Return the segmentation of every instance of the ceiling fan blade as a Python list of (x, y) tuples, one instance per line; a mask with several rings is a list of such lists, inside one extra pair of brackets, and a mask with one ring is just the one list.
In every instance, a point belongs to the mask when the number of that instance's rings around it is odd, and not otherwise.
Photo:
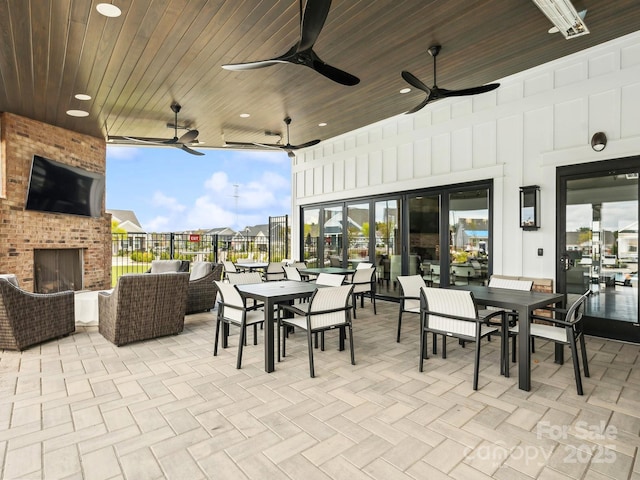
[(301, 21), (301, 37), (297, 46), (298, 52), (312, 48), (316, 41), (323, 27), (329, 12), (331, 5), (331, 0), (307, 0), (306, 6)]
[(285, 147), (286, 149), (295, 150), (305, 148), (307, 148), (318, 144), (321, 140), (317, 139), (298, 145), (286, 145)]
[(135, 137), (123, 136), (121, 137), (109, 137), (110, 140), (118, 141), (124, 139), (133, 142), (154, 145), (161, 145), (166, 141), (163, 139), (155, 139), (151, 138)]
[(262, 68), (274, 65), (281, 63), (288, 63), (288, 61), (277, 58), (273, 59), (257, 61), (241, 63), (233, 64), (228, 64), (222, 65), (222, 68), (233, 71), (239, 71), (255, 69)]
[(198, 130), (190, 130), (184, 134), (178, 139), (177, 143), (182, 144), (189, 144), (195, 141), (199, 134)]
[(177, 149), (178, 148), (181, 148), (182, 150), (187, 152), (193, 155), (201, 156), (205, 154), (203, 153), (192, 149), (186, 145), (182, 144), (176, 144)]
[(420, 110), (433, 100), (432, 100), (431, 96), (427, 96), (427, 98), (422, 102), (418, 105), (405, 113), (406, 114), (411, 114), (416, 112)]
[(359, 78), (344, 71), (325, 63), (314, 54), (315, 57), (312, 63), (311, 68), (333, 81), (346, 86), (352, 86), (356, 85), (360, 82)]
[(415, 88), (421, 90), (425, 92), (429, 95), (431, 93), (431, 89), (425, 84), (411, 73), (407, 71), (402, 71), (401, 74), (402, 78), (408, 83)]
[(465, 96), (474, 95), (488, 92), (496, 89), (500, 86), (499, 82), (494, 84), (489, 84), (481, 86), (464, 89), (456, 90), (448, 90), (440, 88), (439, 91), (439, 97)]
[(225, 141), (225, 146), (234, 147), (267, 149), (281, 149), (286, 146), (279, 144), (269, 144), (254, 142), (243, 142)]

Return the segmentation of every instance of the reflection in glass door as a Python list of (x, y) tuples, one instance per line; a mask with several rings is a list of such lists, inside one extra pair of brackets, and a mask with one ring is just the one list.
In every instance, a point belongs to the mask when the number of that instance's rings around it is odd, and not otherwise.
[(335, 267), (343, 267), (343, 205), (338, 206), (330, 206), (324, 207), (323, 229), (324, 239), (324, 260), (323, 264), (318, 267), (328, 266)]
[(361, 203), (359, 204), (351, 204), (347, 205), (347, 238), (348, 242), (347, 249), (347, 258), (348, 266), (354, 268), (361, 262), (369, 262), (369, 245), (370, 239), (369, 216), (369, 203)]
[(567, 294), (579, 294), (591, 289), (586, 315), (592, 319), (586, 325), (594, 334), (634, 341), (625, 334), (621, 336), (616, 330), (628, 330), (618, 322), (638, 324), (638, 171), (615, 172), (610, 169), (605, 173), (569, 178), (563, 183), (564, 207), (564, 240), (560, 246), (562, 266), (558, 276)]
[(408, 271), (409, 275), (421, 274), (425, 280), (432, 282), (436, 287), (440, 282), (440, 195), (435, 196), (418, 196), (408, 199), (409, 246)]
[(399, 201), (395, 199), (391, 200), (375, 201), (375, 264), (377, 268), (378, 286), (378, 292), (386, 295), (393, 291), (392, 285), (390, 285), (391, 273), (391, 257), (401, 253), (398, 229), (398, 223)]
[(450, 284), (454, 285), (467, 284), (483, 284), (488, 276), (489, 250), (489, 191), (485, 189), (454, 192), (449, 197), (449, 232)]
[(304, 209), (303, 220), (303, 260), (307, 263), (307, 267), (314, 268), (319, 266), (318, 257), (320, 253), (320, 239), (319, 208)]

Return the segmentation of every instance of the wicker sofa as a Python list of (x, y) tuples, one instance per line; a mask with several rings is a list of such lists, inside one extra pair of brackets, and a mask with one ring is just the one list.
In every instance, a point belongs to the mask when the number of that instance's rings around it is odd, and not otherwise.
[(188, 289), (187, 306), (186, 313), (189, 314), (212, 310), (215, 306), (218, 293), (218, 289), (214, 281), (222, 279), (223, 264), (216, 264), (212, 262), (193, 262)]
[(99, 292), (99, 332), (108, 340), (118, 346), (138, 341), (179, 333), (183, 330), (186, 308), (189, 273), (179, 273), (145, 274), (141, 275), (129, 274), (121, 276), (112, 292)]
[(23, 290), (13, 283), (5, 279), (0, 279), (0, 349), (21, 350), (45, 341), (68, 335), (75, 331), (74, 302), (74, 295), (73, 291), (45, 294), (35, 294)]

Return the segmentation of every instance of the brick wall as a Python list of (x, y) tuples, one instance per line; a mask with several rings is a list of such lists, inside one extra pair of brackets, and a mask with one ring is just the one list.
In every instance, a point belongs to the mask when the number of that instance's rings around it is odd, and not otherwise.
[(24, 210), (32, 159), (35, 154), (69, 165), (104, 174), (106, 166), (106, 145), (103, 139), (92, 137), (5, 112), (0, 115), (1, 149), (2, 161), (0, 167), (2, 184), (0, 202), (0, 273), (12, 273), (17, 275), (21, 288), (33, 292), (34, 269), (33, 262), (33, 249), (53, 248), (64, 249), (71, 248), (83, 250), (84, 264), (84, 284), (82, 288), (91, 290), (111, 288), (110, 215), (106, 214), (102, 205), (102, 216), (98, 218)]

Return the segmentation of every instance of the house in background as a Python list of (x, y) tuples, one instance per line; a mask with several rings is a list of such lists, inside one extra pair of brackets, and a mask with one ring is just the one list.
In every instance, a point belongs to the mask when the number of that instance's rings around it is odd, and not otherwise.
[(125, 231), (127, 235), (123, 234), (117, 240), (112, 240), (112, 255), (116, 255), (120, 252), (145, 251), (147, 243), (146, 240), (147, 236), (142, 227), (134, 212), (130, 210), (111, 210), (107, 209), (106, 213), (112, 215), (112, 221), (115, 221), (117, 227)]

